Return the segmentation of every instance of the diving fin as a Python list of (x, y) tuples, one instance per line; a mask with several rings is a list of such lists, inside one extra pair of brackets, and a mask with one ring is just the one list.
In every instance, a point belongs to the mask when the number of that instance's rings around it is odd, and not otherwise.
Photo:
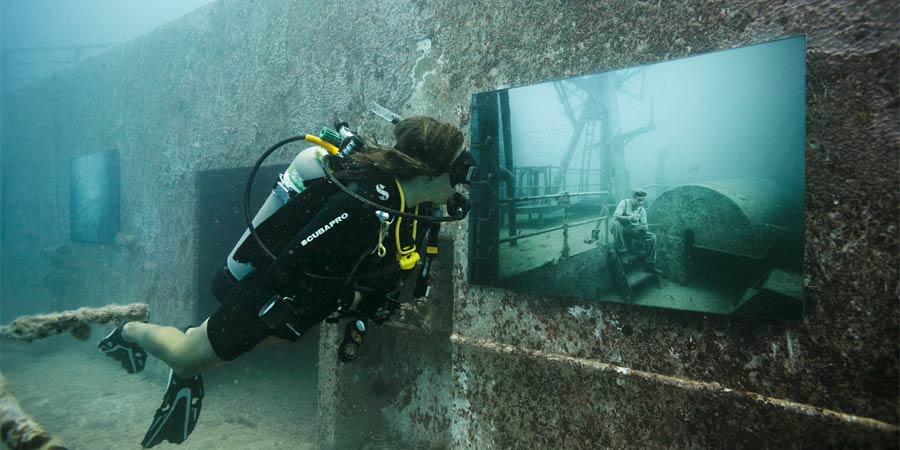
[(147, 352), (138, 344), (125, 341), (122, 335), (123, 325), (117, 327), (98, 344), (98, 348), (108, 356), (119, 362), (128, 373), (134, 373), (139, 372), (144, 369), (145, 364), (147, 357)]
[(166, 440), (172, 443), (179, 444), (185, 441), (193, 430), (199, 417), (202, 401), (204, 395), (202, 377), (199, 373), (191, 378), (182, 378), (170, 371), (168, 385), (161, 405), (157, 410), (150, 426), (141, 443), (144, 448), (150, 448)]

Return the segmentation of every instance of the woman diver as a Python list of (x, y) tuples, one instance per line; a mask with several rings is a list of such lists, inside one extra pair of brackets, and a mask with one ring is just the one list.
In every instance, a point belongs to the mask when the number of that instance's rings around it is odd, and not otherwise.
[[(167, 390), (141, 445), (148, 448), (166, 440), (181, 444), (193, 429), (199, 415), (203, 393), (201, 371), (229, 362), (267, 340), (298, 340), (304, 332), (325, 319), (345, 316), (369, 318), (381, 323), (394, 311), (398, 283), (415, 264), (424, 234), (414, 218), (424, 219), (450, 198), (459, 200), (455, 186), (468, 182), (475, 162), (470, 152), (463, 150), (463, 134), (451, 125), (429, 117), (419, 116), (401, 120), (394, 127), (395, 147), (370, 145), (337, 161), (333, 175), (311, 181), (301, 193), (291, 192), (282, 206), (255, 226), (259, 237), (277, 258), (273, 260), (251, 239), (242, 238), (212, 288), (221, 305), (208, 319), (184, 332), (174, 327), (137, 322), (124, 323), (102, 340), (98, 347), (132, 374), (143, 369), (148, 352), (171, 367)], [(360, 339), (366, 323), (357, 319), (347, 329)], [(341, 355), (351, 360), (355, 355)]]

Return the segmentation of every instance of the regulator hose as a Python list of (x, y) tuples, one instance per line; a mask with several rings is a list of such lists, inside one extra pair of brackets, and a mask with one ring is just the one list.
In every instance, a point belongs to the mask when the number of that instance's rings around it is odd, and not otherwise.
[(306, 140), (306, 134), (285, 139), (275, 144), (268, 149), (259, 157), (250, 173), (245, 189), (244, 196), (244, 216), (246, 224), (250, 234), (253, 238), (259, 247), (268, 257), (274, 261), (278, 258), (272, 253), (262, 241), (257, 232), (252, 222), (252, 218), (250, 214), (250, 197), (253, 183), (258, 171), (265, 159), (276, 150), (289, 143)]
[(379, 204), (365, 198), (357, 194), (348, 188), (335, 177), (331, 172), (328, 160), (332, 160), (337, 157), (333, 155), (326, 155), (321, 161), (323, 170), (327, 179), (353, 198), (375, 209), (399, 216), (426, 222), (445, 222), (458, 221), (463, 219), (465, 215), (457, 214), (450, 216), (437, 217), (433, 216), (426, 216), (403, 212)]

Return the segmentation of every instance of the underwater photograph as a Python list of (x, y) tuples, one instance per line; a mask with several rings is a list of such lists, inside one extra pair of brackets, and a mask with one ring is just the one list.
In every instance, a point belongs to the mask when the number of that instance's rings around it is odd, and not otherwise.
[(797, 321), (803, 317), (803, 225), (805, 122), (805, 40), (803, 36), (638, 67), (473, 95), (473, 147), (479, 163), (472, 191), (475, 205), (470, 220), (470, 276), (472, 282), (519, 290), (687, 310)]
[(883, 1), (650, 1), (0, 0), (0, 448), (14, 450), (507, 450), (900, 449), (900, 3)]

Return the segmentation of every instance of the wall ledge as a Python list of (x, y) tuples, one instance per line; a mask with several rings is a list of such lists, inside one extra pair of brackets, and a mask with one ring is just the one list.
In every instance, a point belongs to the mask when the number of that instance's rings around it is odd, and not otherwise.
[(614, 373), (620, 376), (671, 386), (687, 390), (707, 392), (752, 401), (798, 414), (835, 420), (867, 429), (895, 433), (900, 432), (900, 426), (869, 418), (844, 413), (834, 410), (763, 395), (758, 393), (729, 388), (718, 383), (701, 381), (638, 370), (594, 360), (526, 348), (483, 339), (471, 338), (454, 333), (449, 337), (454, 344), (476, 347), (498, 353), (551, 361), (567, 364), (594, 371)]

